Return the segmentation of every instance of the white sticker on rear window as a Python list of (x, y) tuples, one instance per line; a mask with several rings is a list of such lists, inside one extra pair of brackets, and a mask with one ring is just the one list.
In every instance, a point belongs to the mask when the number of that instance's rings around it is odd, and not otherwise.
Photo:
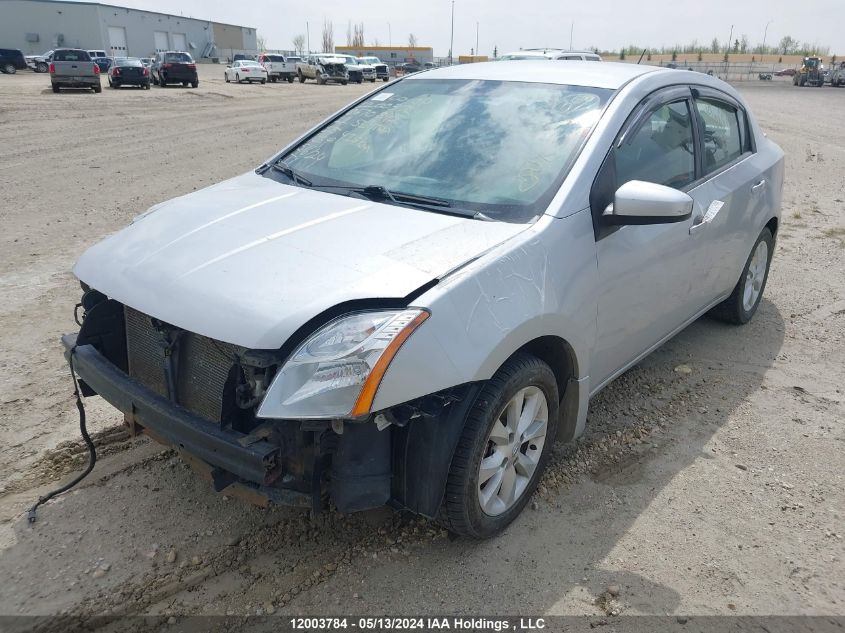
[(394, 93), (385, 93), (383, 92), (376, 95), (371, 98), (371, 101), (384, 101), (388, 99), (393, 96)]

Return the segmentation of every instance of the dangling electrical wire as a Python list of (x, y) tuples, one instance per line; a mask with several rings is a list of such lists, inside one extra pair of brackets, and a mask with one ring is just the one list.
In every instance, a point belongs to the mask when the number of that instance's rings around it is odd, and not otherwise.
[(46, 495), (39, 498), (37, 502), (30, 508), (27, 515), (29, 523), (34, 523), (36, 520), (36, 511), (38, 507), (56, 496), (68, 491), (84, 479), (94, 468), (96, 461), (96, 450), (94, 444), (87, 431), (86, 424), (86, 416), (80, 392), (78, 380), (74, 368), (74, 357), (77, 345), (75, 345), (70, 349), (69, 360), (70, 371), (74, 386), (74, 394), (79, 415), (80, 432), (89, 452), (89, 462), (87, 467), (83, 472), (70, 482), (50, 492)]

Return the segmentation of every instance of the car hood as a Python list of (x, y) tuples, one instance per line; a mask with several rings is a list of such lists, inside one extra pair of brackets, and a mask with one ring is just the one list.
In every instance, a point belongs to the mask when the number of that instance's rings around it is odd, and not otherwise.
[(82, 282), (131, 307), (189, 331), (250, 348), (270, 349), (280, 347), (300, 326), (326, 310), (349, 300), (400, 299), (526, 229), (526, 225), (482, 221), (389, 205), (282, 184), (252, 172), (153, 207), (127, 227), (89, 248), (78, 261), (73, 271)]

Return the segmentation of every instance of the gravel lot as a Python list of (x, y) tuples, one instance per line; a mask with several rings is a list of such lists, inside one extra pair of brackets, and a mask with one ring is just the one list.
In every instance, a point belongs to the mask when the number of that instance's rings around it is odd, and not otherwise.
[(73, 492), (42, 508), (35, 526), (26, 524), (25, 507), (85, 465), (67, 367), (60, 352), (59, 335), (76, 329), (72, 312), (80, 290), (69, 269), (81, 251), (153, 204), (246, 171), (325, 116), (374, 86), (225, 85), (222, 67), (201, 66), (201, 87), (51, 94), (47, 74), (0, 75), (0, 456), (0, 614), (218, 614), (377, 613), (581, 614), (602, 618), (618, 614), (845, 614), (845, 478), (843, 474), (845, 344), (845, 90), (797, 88), (782, 80), (740, 86), (765, 129), (788, 154), (783, 220), (766, 296), (753, 323), (738, 329), (703, 318), (610, 386), (592, 403), (587, 435), (573, 445), (559, 446), (534, 503), (501, 537), (487, 542), (452, 541), (436, 525), (383, 510), (349, 516), (327, 513), (316, 519), (286, 508), (258, 509), (213, 493), (177, 456), (146, 439), (128, 440), (114, 411), (94, 398), (86, 403), (101, 457), (94, 473)]

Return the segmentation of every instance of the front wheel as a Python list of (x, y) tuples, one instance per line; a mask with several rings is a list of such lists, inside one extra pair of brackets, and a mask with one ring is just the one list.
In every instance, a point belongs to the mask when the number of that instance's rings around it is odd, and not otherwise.
[(299, 81), (300, 83), (304, 83), (305, 81), (305, 76), (301, 73), (303, 72), (299, 72), (298, 75)]
[(558, 425), (558, 391), (555, 376), (546, 363), (527, 353), (518, 353), (509, 359), (483, 387), (465, 421), (464, 428), (453, 456), (439, 520), (448, 529), (456, 534), (477, 538), (485, 538), (495, 535), (509, 525), (521, 512), (535, 489), (550, 454)]
[(47, 64), (42, 62), (36, 65), (36, 71), (40, 73), (44, 73), (48, 72), (49, 68)]
[(15, 74), (17, 71), (16, 67), (12, 64), (7, 64), (3, 66), (3, 71), (7, 74)]
[(294, 78), (292, 75), (287, 77), (287, 82), (289, 83), (293, 83), (294, 79)]
[(769, 228), (764, 228), (751, 251), (739, 280), (729, 297), (710, 311), (710, 316), (726, 322), (736, 324), (744, 324), (750, 321), (759, 306), (766, 284), (774, 246), (774, 237)]

